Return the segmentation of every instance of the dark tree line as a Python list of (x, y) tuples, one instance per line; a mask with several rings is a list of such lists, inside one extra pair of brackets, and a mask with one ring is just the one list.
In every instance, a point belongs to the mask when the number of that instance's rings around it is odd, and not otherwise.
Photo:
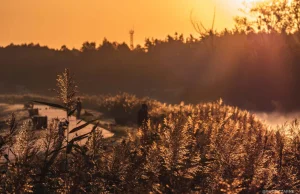
[(300, 3), (296, 0), (290, 5), (285, 1), (275, 4), (253, 7), (249, 13), (256, 14), (256, 20), (251, 21), (241, 17), (236, 17), (236, 28), (232, 30), (225, 30), (216, 33), (213, 29), (200, 32), (199, 28), (200, 37), (185, 37), (176, 33), (173, 37), (169, 35), (164, 39), (146, 39), (144, 46), (137, 45), (134, 50), (130, 50), (126, 43), (111, 42), (105, 39), (99, 46), (94, 42), (85, 42), (80, 50), (67, 48), (63, 46), (58, 50), (33, 44), (13, 45), (13, 44), (0, 48), (0, 63), (1, 67), (0, 88), (3, 93), (10, 93), (23, 91), (24, 87), (34, 93), (47, 94), (47, 89), (51, 87), (53, 78), (59, 72), (66, 68), (71, 68), (75, 73), (83, 93), (93, 94), (108, 93), (115, 93), (121, 91), (154, 97), (167, 102), (176, 103), (183, 101), (194, 103), (215, 100), (221, 97), (229, 104), (236, 105), (243, 108), (261, 110), (272, 110), (279, 107), (289, 111), (300, 108), (299, 76), (300, 72), (299, 60), (300, 56), (300, 34), (298, 30), (298, 19)]

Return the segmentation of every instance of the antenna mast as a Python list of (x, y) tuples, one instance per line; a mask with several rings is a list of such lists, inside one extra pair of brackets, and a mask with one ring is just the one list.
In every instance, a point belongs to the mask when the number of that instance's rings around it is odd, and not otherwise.
[(132, 28), (129, 32), (130, 36), (130, 47), (133, 51), (134, 47), (134, 41), (133, 43), (134, 39), (134, 31)]

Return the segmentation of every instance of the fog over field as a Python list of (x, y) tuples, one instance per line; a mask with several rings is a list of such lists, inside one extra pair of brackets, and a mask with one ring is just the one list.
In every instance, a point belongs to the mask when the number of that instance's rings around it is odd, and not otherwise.
[(300, 115), (300, 112), (292, 112), (288, 113), (278, 112), (253, 112), (257, 117), (259, 119), (264, 123), (270, 126), (275, 128), (278, 124), (280, 126), (286, 123), (286, 122), (290, 123), (292, 121), (296, 119), (299, 119)]

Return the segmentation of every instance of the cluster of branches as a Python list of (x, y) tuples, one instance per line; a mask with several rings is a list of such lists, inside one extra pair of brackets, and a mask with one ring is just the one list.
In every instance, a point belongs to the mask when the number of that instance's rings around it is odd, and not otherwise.
[[(96, 120), (93, 120), (76, 127), (69, 131), (69, 118), (76, 111), (75, 102), (76, 104), (75, 97), (77, 93), (77, 86), (73, 76), (67, 68), (62, 74), (57, 76), (57, 89), (54, 89), (57, 93), (62, 105), (40, 101), (33, 101), (33, 102), (42, 104), (53, 107), (62, 109), (66, 111), (66, 116), (64, 121), (61, 121), (54, 119), (48, 128), (49, 131), (47, 132), (45, 137), (37, 137), (34, 131), (35, 127), (31, 122), (25, 121), (22, 126), (18, 128), (16, 118), (14, 113), (12, 113), (11, 118), (7, 122), (10, 130), (4, 136), (0, 136), (0, 158), (4, 157), (7, 162), (3, 164), (2, 179), (1, 192), (10, 193), (26, 193), (32, 191), (27, 179), (17, 182), (15, 178), (18, 179), (25, 175), (22, 173), (31, 173), (28, 169), (28, 163), (35, 159), (43, 161), (38, 168), (38, 174), (31, 174), (36, 185), (38, 192), (44, 193), (45, 189), (43, 185), (47, 174), (57, 158), (61, 154), (64, 149), (66, 150), (63, 162), (63, 167), (65, 183), (64, 187), (69, 189), (69, 183), (68, 179), (70, 174), (68, 172), (69, 163), (68, 157), (73, 147), (78, 146), (77, 142), (87, 137), (97, 129), (97, 123), (91, 131), (85, 134), (69, 139), (69, 134), (74, 133), (84, 128)], [(23, 171), (19, 168), (19, 165), (26, 167)], [(12, 179), (7, 179), (6, 177), (12, 175), (15, 177)], [(10, 158), (10, 153), (13, 154)]]
[(250, 20), (247, 16), (241, 17), (236, 17), (235, 19), (238, 25), (244, 26), (244, 30), (249, 32), (258, 31), (270, 32), (287, 33), (292, 33), (300, 30), (300, 18), (299, 20), (300, 12), (300, 0), (272, 0), (270, 1), (263, 1), (249, 8), (249, 7), (242, 11), (248, 15), (252, 16)]

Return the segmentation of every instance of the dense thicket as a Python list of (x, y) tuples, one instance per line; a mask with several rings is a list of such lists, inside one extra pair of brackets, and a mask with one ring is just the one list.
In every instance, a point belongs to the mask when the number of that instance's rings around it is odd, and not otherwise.
[(298, 87), (300, 83), (299, 75), (300, 71), (299, 61), (300, 57), (299, 32), (299, 0), (294, 0), (292, 5), (287, 4), (283, 0), (273, 4), (255, 7), (248, 12), (254, 14), (256, 19), (252, 21), (240, 17), (236, 19), (237, 25), (234, 30), (225, 30), (219, 33), (212, 31), (200, 32), (201, 38), (190, 37), (186, 38), (181, 35), (167, 36), (165, 40), (151, 39), (146, 39), (144, 47), (138, 46), (132, 51), (125, 43), (110, 42), (106, 39), (98, 46), (93, 42), (85, 42), (80, 50), (71, 50), (64, 46), (59, 50), (55, 50), (33, 44), (15, 45), (10, 45), (0, 48), (0, 63), (1, 69), (0, 84), (1, 92), (23, 92), (27, 90), (31, 92), (45, 94), (52, 84), (53, 77), (65, 67), (70, 67), (78, 79), (78, 83), (84, 93), (94, 94), (105, 93), (114, 93), (121, 91), (150, 96), (167, 102), (176, 103), (183, 101), (195, 103), (223, 98), (227, 103), (250, 109), (270, 110), (281, 108), (288, 110), (300, 108), (300, 93)]
[[(56, 123), (50, 124), (43, 141), (37, 144), (34, 133), (26, 123), (15, 129), (16, 133), (6, 140), (1, 146), (9, 145), (16, 159), (0, 166), (4, 171), (0, 178), (0, 191), (6, 193), (28, 193), (32, 191), (36, 193), (188, 193), (259, 193), (263, 190), (269, 189), (291, 190), (295, 192), (300, 189), (299, 148), (299, 125), (297, 121), (276, 130), (269, 130), (247, 112), (233, 107), (223, 105), (221, 100), (213, 103), (201, 104), (194, 106), (177, 105), (169, 107), (167, 117), (157, 125), (148, 124), (148, 130), (139, 129), (121, 143), (113, 145), (103, 139), (100, 131), (94, 131), (90, 136), (85, 146), (74, 146), (69, 153), (68, 163), (69, 167), (65, 172), (65, 149), (56, 149), (61, 146)], [(115, 103), (120, 104), (117, 97)], [(69, 180), (67, 185), (65, 180)]]

